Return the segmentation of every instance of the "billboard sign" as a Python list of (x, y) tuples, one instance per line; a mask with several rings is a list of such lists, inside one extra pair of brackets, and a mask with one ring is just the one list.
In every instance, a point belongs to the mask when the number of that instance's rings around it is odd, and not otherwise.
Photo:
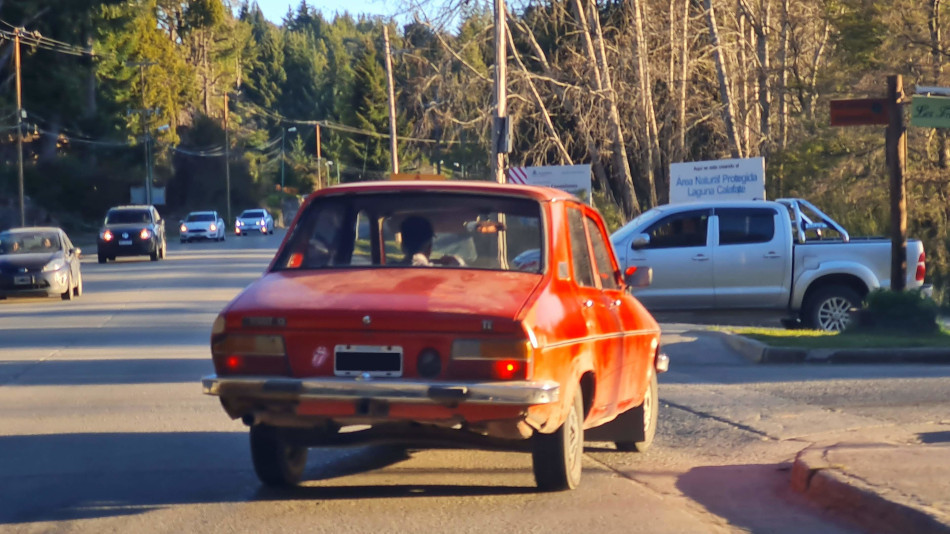
[(732, 159), (678, 163), (670, 164), (670, 188), (669, 203), (677, 203), (716, 200), (765, 200), (765, 166), (763, 157)]
[(585, 202), (591, 203), (591, 167), (588, 163), (584, 165), (546, 166), (530, 167), (510, 167), (507, 172), (508, 183), (527, 185), (547, 186), (563, 190), (573, 194)]

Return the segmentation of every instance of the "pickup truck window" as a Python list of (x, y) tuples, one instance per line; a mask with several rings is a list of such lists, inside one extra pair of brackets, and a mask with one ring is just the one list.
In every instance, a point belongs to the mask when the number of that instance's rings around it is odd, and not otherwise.
[(774, 211), (766, 208), (717, 208), (716, 213), (719, 217), (719, 245), (726, 245), (770, 242), (775, 234)]
[(590, 237), (596, 264), (597, 273), (600, 279), (600, 284), (603, 289), (619, 289), (619, 285), (615, 274), (613, 265), (610, 260), (610, 255), (606, 243), (606, 239), (597, 223), (591, 218), (587, 216), (587, 225)]
[(589, 251), (586, 231), (584, 225), (584, 220), (580, 211), (572, 208), (568, 210), (568, 218), (572, 261), (575, 280), (578, 285), (588, 287), (596, 287), (593, 276), (591, 259)]
[(664, 248), (705, 246), (707, 241), (707, 232), (709, 211), (705, 210), (700, 211), (693, 211), (674, 214), (662, 219), (647, 229), (646, 233), (650, 235), (650, 244), (645, 248)]

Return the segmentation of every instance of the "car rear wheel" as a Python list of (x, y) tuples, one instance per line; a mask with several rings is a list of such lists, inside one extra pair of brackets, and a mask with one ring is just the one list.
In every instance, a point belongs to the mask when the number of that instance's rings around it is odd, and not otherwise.
[(255, 472), (262, 483), (269, 486), (284, 487), (296, 485), (301, 479), (306, 463), (308, 452), (306, 447), (290, 445), (280, 438), (275, 428), (267, 425), (255, 425), (250, 428), (250, 440), (252, 460)]
[(533, 471), (538, 488), (543, 491), (558, 491), (574, 489), (580, 484), (584, 441), (583, 432), (583, 407), (580, 386), (575, 391), (572, 407), (564, 423), (552, 434), (535, 434), (532, 451)]
[(106, 263), (107, 259), (107, 257), (106, 256), (102, 254), (98, 254), (98, 263), (102, 264)]
[(650, 448), (655, 436), (658, 419), (659, 404), (657, 393), (658, 389), (656, 373), (651, 373), (651, 378), (642, 404), (620, 415), (618, 419), (622, 418), (631, 425), (642, 425), (642, 441), (620, 441), (614, 443), (619, 451), (644, 452)]
[(840, 332), (847, 327), (851, 319), (850, 310), (860, 305), (861, 297), (853, 290), (844, 286), (829, 286), (818, 290), (809, 297), (804, 307), (803, 319), (812, 328), (825, 331)]

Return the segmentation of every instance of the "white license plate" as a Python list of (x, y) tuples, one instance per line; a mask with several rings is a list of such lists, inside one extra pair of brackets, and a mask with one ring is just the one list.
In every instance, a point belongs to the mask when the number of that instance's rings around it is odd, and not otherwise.
[(118, 243), (121, 246), (127, 246), (132, 245), (132, 240), (119, 240)]
[(29, 275), (19, 275), (14, 277), (14, 285), (32, 285), (32, 277)]
[(336, 345), (334, 349), (334, 375), (339, 376), (359, 376), (364, 375), (384, 377), (401, 377), (403, 372), (403, 347), (396, 346)]

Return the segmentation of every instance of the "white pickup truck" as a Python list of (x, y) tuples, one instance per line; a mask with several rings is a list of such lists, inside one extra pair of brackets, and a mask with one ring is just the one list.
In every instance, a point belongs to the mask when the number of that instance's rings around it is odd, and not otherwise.
[[(858, 305), (870, 290), (890, 287), (891, 241), (883, 238), (853, 238), (836, 222), (803, 199), (781, 199), (777, 201), (722, 201), (663, 205), (645, 212), (614, 233), (611, 239), (622, 267), (652, 268), (653, 280), (650, 286), (636, 290), (635, 295), (651, 311), (703, 309), (744, 309), (785, 310), (808, 327), (837, 332), (846, 326), (850, 318), (849, 310)], [(907, 288), (931, 289), (924, 285), (925, 257), (923, 245), (918, 239), (907, 241)]]

